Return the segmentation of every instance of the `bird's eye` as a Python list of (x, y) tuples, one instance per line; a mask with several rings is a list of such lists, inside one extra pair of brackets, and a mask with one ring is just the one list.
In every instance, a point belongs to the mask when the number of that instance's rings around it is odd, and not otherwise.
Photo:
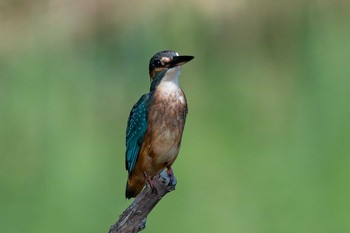
[(154, 63), (154, 66), (157, 67), (161, 67), (162, 65), (160, 60), (156, 60)]

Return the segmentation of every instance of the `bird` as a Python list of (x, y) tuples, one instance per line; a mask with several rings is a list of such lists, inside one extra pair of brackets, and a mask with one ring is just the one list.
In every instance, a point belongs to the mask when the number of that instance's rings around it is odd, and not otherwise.
[(181, 66), (192, 60), (195, 57), (186, 55), (181, 56), (176, 52), (172, 50), (166, 50), (156, 53), (150, 60), (149, 65), (150, 87), (149, 93), (142, 95), (136, 104), (132, 108), (127, 122), (126, 137), (125, 167), (128, 172), (128, 176), (125, 193), (125, 197), (128, 199), (136, 197), (142, 190), (147, 182), (150, 186), (152, 191), (156, 191), (154, 188), (153, 178), (166, 168), (170, 178), (173, 178), (173, 172), (171, 167), (176, 159), (179, 152), (188, 109), (186, 97), (180, 86), (179, 81)]

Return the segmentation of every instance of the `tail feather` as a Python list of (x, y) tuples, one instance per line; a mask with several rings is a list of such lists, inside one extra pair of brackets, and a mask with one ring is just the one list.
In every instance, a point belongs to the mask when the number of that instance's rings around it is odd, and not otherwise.
[(134, 179), (131, 177), (129, 177), (126, 184), (125, 197), (128, 199), (135, 197), (140, 193), (145, 185), (145, 181), (141, 179)]

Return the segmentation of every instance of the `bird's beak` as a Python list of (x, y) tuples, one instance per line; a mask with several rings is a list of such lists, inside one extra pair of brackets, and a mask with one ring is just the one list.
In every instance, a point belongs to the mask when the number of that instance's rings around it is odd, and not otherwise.
[(168, 63), (171, 68), (173, 67), (180, 66), (190, 61), (195, 57), (193, 56), (174, 56), (172, 60)]

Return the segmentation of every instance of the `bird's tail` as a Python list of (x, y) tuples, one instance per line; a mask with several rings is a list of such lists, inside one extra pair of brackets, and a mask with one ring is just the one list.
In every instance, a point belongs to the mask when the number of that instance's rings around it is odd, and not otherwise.
[(130, 176), (128, 179), (126, 184), (125, 197), (128, 199), (135, 197), (140, 193), (145, 185), (145, 180), (143, 176), (141, 179), (136, 179), (138, 178), (134, 176)]

